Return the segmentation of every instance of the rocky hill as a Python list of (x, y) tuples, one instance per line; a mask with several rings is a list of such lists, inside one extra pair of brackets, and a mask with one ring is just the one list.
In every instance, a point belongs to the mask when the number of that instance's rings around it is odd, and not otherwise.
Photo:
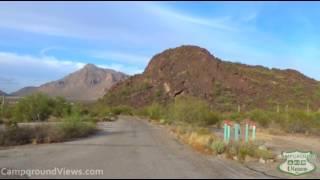
[(216, 57), (203, 48), (195, 46), (183, 46), (167, 50), (154, 56), (142, 74), (136, 75), (116, 85), (110, 89), (109, 93), (104, 96), (103, 101), (108, 104), (115, 105), (124, 104), (138, 107), (148, 105), (155, 101), (162, 103), (166, 103), (172, 101), (176, 96), (183, 95), (195, 96), (207, 101), (215, 108), (221, 110), (230, 111), (235, 110), (240, 105), (242, 109), (263, 108), (275, 108), (278, 104), (282, 107), (286, 106), (302, 108), (310, 107), (315, 109), (320, 107), (320, 86), (319, 82), (291, 69), (284, 70), (276, 69), (271, 69), (260, 66), (252, 66), (236, 63), (226, 62)]
[(41, 92), (47, 94), (51, 96), (62, 96), (68, 99), (75, 100), (95, 100), (103, 96), (109, 89), (113, 85), (127, 78), (128, 76), (120, 72), (115, 71), (110, 69), (106, 69), (100, 68), (92, 64), (88, 64), (81, 69), (59, 80), (47, 83), (42, 85), (38, 87), (27, 87), (20, 90), (12, 94), (18, 96), (22, 96), (27, 95), (34, 92)]

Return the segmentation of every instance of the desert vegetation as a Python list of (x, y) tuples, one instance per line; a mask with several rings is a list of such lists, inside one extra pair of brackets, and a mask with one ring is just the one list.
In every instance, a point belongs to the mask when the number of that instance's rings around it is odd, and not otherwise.
[(153, 103), (146, 107), (134, 110), (134, 114), (147, 117), (153, 120), (166, 124), (189, 124), (195, 126), (201, 127), (216, 126), (220, 127), (223, 120), (229, 120), (240, 123), (245, 119), (249, 119), (257, 123), (260, 128), (268, 129), (277, 129), (287, 133), (298, 133), (319, 135), (320, 125), (320, 112), (295, 109), (290, 109), (288, 108), (282, 111), (258, 109), (240, 112), (219, 112), (212, 109), (207, 102), (194, 97), (186, 96), (176, 97), (174, 102), (164, 105), (165, 104)]
[(226, 143), (219, 137), (215, 135), (206, 128), (200, 127), (195, 127), (190, 125), (186, 126), (177, 125), (179, 126), (174, 126), (170, 129), (173, 134), (180, 140), (185, 143), (191, 146), (196, 150), (203, 153), (207, 154), (222, 155), (226, 158), (236, 160), (242, 162), (253, 160), (257, 160), (266, 162), (269, 161), (274, 161), (275, 156), (272, 152), (262, 145), (262, 143), (258, 141), (254, 141), (247, 143), (239, 141), (239, 142), (232, 141), (231, 143)]
[(148, 106), (141, 108), (131, 108), (124, 106), (134, 115), (146, 117), (151, 121), (168, 126), (173, 134), (180, 140), (198, 150), (205, 153), (220, 155), (243, 162), (249, 159), (259, 159), (259, 161), (267, 162), (268, 160), (272, 161), (276, 158), (272, 152), (263, 146), (263, 142), (256, 141), (245, 143), (240, 141), (227, 144), (219, 137), (210, 131), (210, 127), (214, 127), (221, 128), (223, 120), (227, 119), (241, 124), (245, 119), (249, 119), (253, 121), (258, 125), (258, 129), (266, 129), (270, 132), (295, 133), (301, 133), (306, 134), (319, 135), (320, 125), (320, 112), (307, 110), (291, 109), (286, 107), (281, 110), (279, 109), (272, 110), (258, 109), (247, 111), (222, 112), (216, 111), (205, 101), (198, 98), (183, 95), (175, 98), (175, 100), (166, 104), (162, 104), (155, 102)]
[(167, 104), (152, 103), (151, 105), (138, 109), (134, 109), (134, 114), (147, 117), (155, 121), (158, 121), (164, 124), (189, 124), (195, 126), (201, 127), (216, 126), (220, 127), (222, 121), (227, 119), (236, 122), (241, 123), (244, 119), (249, 119), (257, 123), (260, 128), (269, 129), (277, 129), (287, 133), (298, 133), (319, 135), (320, 125), (320, 112), (295, 109), (286, 109), (282, 111), (275, 111), (259, 109), (255, 109), (250, 111), (236, 112), (220, 112), (216, 111), (205, 101), (194, 97), (186, 96), (181, 96), (176, 98), (174, 102)]
[(0, 117), (2, 125), (0, 129), (0, 146), (4, 146), (19, 145), (31, 143), (46, 143), (66, 141), (75, 138), (84, 137), (96, 132), (96, 120), (90, 113), (85, 110), (81, 104), (76, 104), (68, 102), (63, 97), (50, 97), (43, 94), (37, 93), (24, 97), (14, 104), (6, 104), (1, 106), (0, 113)]
[(209, 104), (202, 100), (198, 99), (194, 97), (186, 96), (182, 96), (177, 98), (174, 102), (166, 105), (162, 105), (158, 103), (154, 103), (146, 107), (141, 109), (135, 110), (135, 114), (148, 117), (153, 120), (160, 121), (163, 123), (174, 124), (190, 124), (201, 127), (206, 126), (217, 124), (221, 118), (219, 114), (211, 110)]

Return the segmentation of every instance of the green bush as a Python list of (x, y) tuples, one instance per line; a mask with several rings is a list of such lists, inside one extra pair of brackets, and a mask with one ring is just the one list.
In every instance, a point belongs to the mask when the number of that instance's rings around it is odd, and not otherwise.
[(50, 114), (56, 117), (63, 117), (71, 114), (72, 112), (72, 108), (71, 104), (66, 101), (67, 100), (62, 97), (56, 97), (51, 99), (52, 103), (51, 111), (52, 113)]
[(170, 108), (171, 109), (169, 118), (173, 119), (175, 121), (179, 121), (196, 125), (204, 126), (208, 125), (212, 125), (218, 122), (219, 118), (217, 114), (210, 111), (209, 105), (206, 102), (196, 98), (187, 96), (180, 96), (182, 97), (178, 97)]
[(86, 107), (89, 113), (88, 114), (94, 117), (105, 118), (103, 117), (111, 116), (111, 111), (110, 107), (109, 107), (102, 103), (98, 102), (99, 103), (96, 103), (89, 105)]
[(247, 144), (242, 144), (239, 146), (239, 150), (238, 155), (240, 161), (241, 161), (245, 160), (246, 156), (256, 157), (254, 156), (256, 155), (255, 152), (258, 148), (258, 146), (253, 145), (255, 144), (249, 143)]
[(217, 141), (213, 141), (210, 147), (216, 154), (223, 154), (225, 152), (226, 148), (225, 144), (224, 142), (220, 140), (215, 140)]
[(226, 146), (226, 150), (224, 151), (226, 152), (228, 157), (231, 158), (235, 157), (236, 155), (241, 162), (245, 160), (246, 156), (257, 158), (262, 158), (266, 160), (268, 159), (272, 159), (274, 158), (274, 154), (270, 151), (269, 150), (259, 149), (259, 147), (257, 144), (251, 143), (240, 143), (232, 142)]
[(37, 93), (24, 97), (18, 101), (16, 105), (14, 106), (12, 114), (13, 116), (13, 121), (18, 122), (42, 121), (44, 121), (48, 119), (51, 115), (58, 117), (62, 117), (71, 113), (71, 105), (68, 103), (61, 97), (52, 98), (46, 95), (40, 93)]
[(48, 118), (51, 113), (51, 106), (53, 106), (53, 102), (46, 96), (42, 94), (38, 93), (28, 96), (27, 96), (18, 101), (16, 105), (14, 115), (14, 119), (19, 122), (22, 121), (42, 121)]
[(20, 145), (32, 143), (43, 143), (60, 142), (69, 140), (75, 138), (85, 137), (96, 132), (97, 128), (94, 122), (89, 121), (88, 117), (82, 117), (74, 115), (66, 118), (60, 123), (52, 125), (22, 126), (24, 127), (9, 127), (5, 129), (0, 129), (0, 146), (7, 146)]
[(241, 113), (237, 112), (232, 112), (234, 113), (227, 113), (222, 115), (224, 120), (225, 119), (231, 120), (236, 122), (240, 122), (241, 121), (247, 117), (244, 113), (240, 112)]
[(77, 115), (72, 115), (74, 116), (70, 116), (63, 119), (62, 124), (59, 125), (60, 130), (63, 135), (64, 139), (69, 139), (83, 137), (91, 134), (95, 132), (96, 131), (96, 127), (95, 123), (91, 121), (91, 123), (89, 119), (86, 119), (90, 117), (81, 117)]
[(119, 105), (121, 106), (110, 107), (112, 108), (110, 110), (111, 114), (116, 115), (121, 115), (119, 114), (128, 115), (132, 115), (133, 113), (133, 109), (131, 107), (123, 105)]
[(268, 127), (271, 121), (270, 117), (268, 116), (268, 112), (260, 110), (254, 110), (248, 113), (250, 119), (256, 122), (263, 127)]
[(297, 110), (292, 110), (290, 111), (289, 111), (287, 120), (284, 128), (285, 128), (286, 131), (292, 133), (305, 133), (309, 131), (312, 127), (313, 123), (312, 120), (312, 116), (306, 112)]
[(165, 108), (161, 105), (157, 103), (153, 103), (153, 104), (147, 107), (146, 108), (147, 113), (148, 117), (154, 120), (161, 120), (159, 119), (164, 118), (165, 114)]
[(275, 156), (271, 151), (267, 150), (260, 149), (256, 149), (255, 152), (255, 157), (261, 158), (265, 160), (269, 159), (273, 159)]

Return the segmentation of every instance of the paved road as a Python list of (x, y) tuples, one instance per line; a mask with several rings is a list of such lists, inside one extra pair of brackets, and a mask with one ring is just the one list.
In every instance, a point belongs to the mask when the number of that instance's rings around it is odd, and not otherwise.
[[(27, 169), (43, 169), (63, 168), (75, 170), (82, 169), (103, 169), (103, 175), (91, 176), (70, 176), (67, 178), (266, 178), (264, 175), (250, 170), (235, 162), (207, 156), (195, 152), (188, 147), (177, 142), (165, 129), (131, 117), (121, 117), (118, 121), (110, 123), (104, 123), (100, 124), (102, 131), (98, 134), (91, 137), (70, 142), (53, 144), (31, 145), (17, 147), (4, 150), (0, 150), (0, 168)], [(49, 175), (32, 176), (32, 178), (65, 178), (57, 173), (54, 175)]]

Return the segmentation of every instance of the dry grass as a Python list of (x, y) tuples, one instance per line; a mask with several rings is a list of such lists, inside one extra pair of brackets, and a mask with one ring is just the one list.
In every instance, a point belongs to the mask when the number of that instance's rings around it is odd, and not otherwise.
[(236, 157), (240, 162), (244, 162), (247, 156), (251, 157), (257, 160), (260, 158), (266, 159), (274, 159), (274, 156), (272, 152), (266, 149), (266, 150), (259, 149), (259, 144), (257, 140), (257, 142), (245, 143), (240, 142), (238, 143), (232, 142), (229, 144), (225, 144), (221, 139), (217, 137), (206, 129), (204, 128), (194, 128), (190, 126), (178, 126), (173, 128), (172, 126), (171, 131), (176, 137), (178, 139), (182, 142), (191, 146), (195, 150), (201, 153), (209, 155), (225, 154), (227, 158), (232, 159)]
[(179, 127), (175, 127), (171, 128), (171, 131), (177, 138), (178, 139), (184, 143), (189, 145), (195, 150), (204, 154), (211, 154), (213, 153), (209, 146), (216, 138), (216, 137), (207, 130), (203, 128), (195, 128), (195, 129), (191, 127), (177, 126)]
[(39, 125), (33, 126), (11, 127), (6, 128), (0, 130), (0, 146), (11, 146), (29, 144), (31, 143), (34, 144), (51, 143), (67, 141), (76, 138), (85, 137), (90, 135), (96, 132), (96, 127), (94, 123), (88, 122), (69, 122), (60, 124), (52, 125)]

